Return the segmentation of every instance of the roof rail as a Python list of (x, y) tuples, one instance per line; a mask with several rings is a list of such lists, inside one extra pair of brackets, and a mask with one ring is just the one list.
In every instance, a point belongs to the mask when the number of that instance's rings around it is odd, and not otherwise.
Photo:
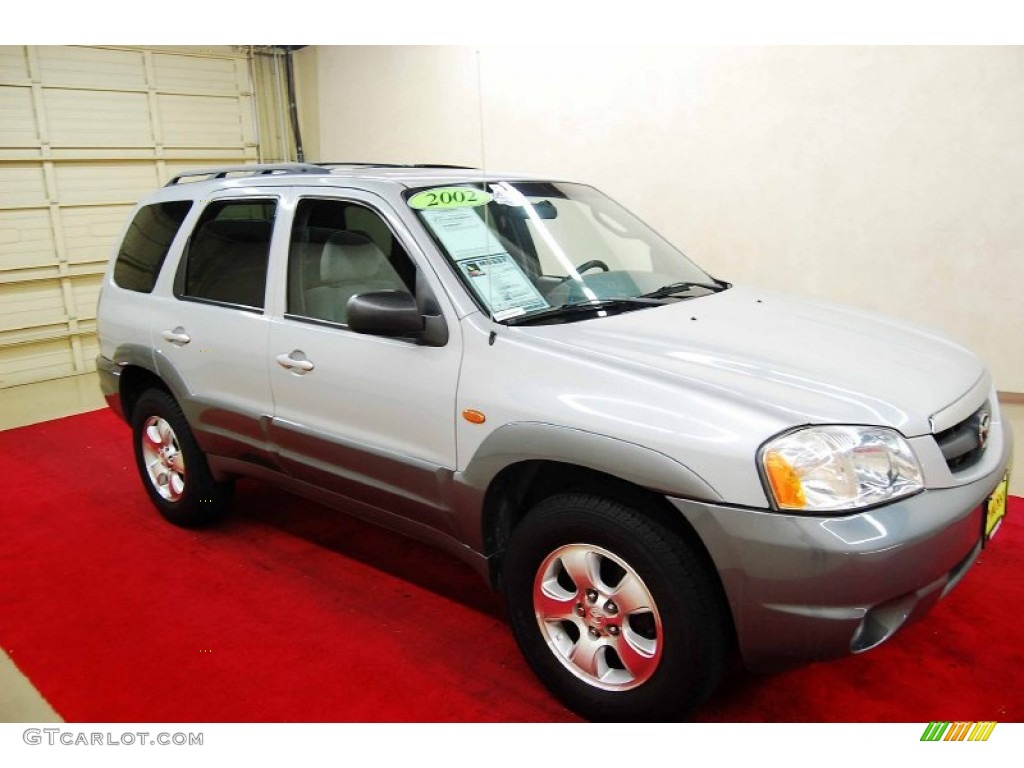
[(183, 179), (207, 177), (203, 180), (222, 179), (231, 174), (242, 174), (252, 176), (282, 174), (329, 174), (329, 170), (321, 166), (307, 163), (277, 163), (273, 164), (252, 164), (195, 170), (181, 173), (173, 177), (165, 186), (173, 186), (181, 183)]
[(327, 161), (314, 163), (313, 165), (324, 167), (331, 167), (346, 166), (376, 168), (426, 168), (449, 169), (472, 170), (480, 170), (477, 168), (468, 166), (430, 163), (424, 164), (406, 164), (352, 161)]

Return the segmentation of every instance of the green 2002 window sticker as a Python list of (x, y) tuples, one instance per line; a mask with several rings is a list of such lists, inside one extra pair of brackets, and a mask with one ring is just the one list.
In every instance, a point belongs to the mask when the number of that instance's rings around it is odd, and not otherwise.
[(468, 187), (441, 187), (422, 191), (409, 198), (407, 202), (410, 207), (419, 210), (432, 210), (484, 206), (492, 200), (492, 195), (484, 191)]

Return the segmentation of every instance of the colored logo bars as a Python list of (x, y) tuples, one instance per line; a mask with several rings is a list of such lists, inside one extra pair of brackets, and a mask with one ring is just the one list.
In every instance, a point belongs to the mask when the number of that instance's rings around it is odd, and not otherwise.
[(998, 722), (992, 721), (986, 722), (930, 722), (921, 737), (920, 741), (987, 741)]

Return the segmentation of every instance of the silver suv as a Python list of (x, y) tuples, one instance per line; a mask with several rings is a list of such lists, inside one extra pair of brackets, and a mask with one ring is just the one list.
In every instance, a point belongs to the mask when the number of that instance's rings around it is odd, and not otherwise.
[(510, 623), (525, 657), (543, 682), (568, 706), (587, 718), (635, 720), (685, 716), (713, 690), (733, 649), (756, 671), (869, 650), (926, 611), (962, 578), (996, 530), (1005, 510), (1011, 442), (987, 371), (971, 353), (934, 332), (858, 310), (727, 282), (705, 272), (634, 216), (589, 185), (452, 168), (300, 163), (185, 173), (139, 203), (111, 261), (100, 301), (101, 381), (108, 403), (131, 424), (141, 482), (159, 511), (173, 524), (208, 524), (227, 508), (234, 478), (252, 476), (441, 547), (469, 563), (506, 598)]

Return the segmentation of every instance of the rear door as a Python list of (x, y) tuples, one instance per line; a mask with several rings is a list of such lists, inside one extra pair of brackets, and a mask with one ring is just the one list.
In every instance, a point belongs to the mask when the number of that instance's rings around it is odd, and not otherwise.
[(168, 285), (151, 296), (149, 323), (160, 374), (172, 386), (203, 449), (210, 453), (266, 462), (272, 458), (266, 431), (273, 408), (270, 385), (266, 368), (268, 325), (264, 310), (271, 239), (279, 201), (270, 195), (258, 198), (220, 198), (209, 202), (199, 215)]

